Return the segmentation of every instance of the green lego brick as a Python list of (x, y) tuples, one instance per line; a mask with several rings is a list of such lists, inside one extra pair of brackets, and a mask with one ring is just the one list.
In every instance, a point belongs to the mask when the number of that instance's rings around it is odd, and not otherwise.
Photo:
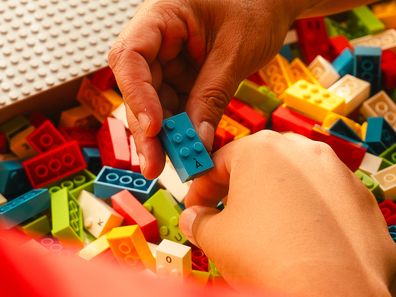
[(214, 263), (214, 262), (209, 259), (208, 260), (208, 269), (212, 277), (220, 277), (221, 275), (217, 269), (217, 268)]
[(82, 212), (78, 203), (68, 192), (67, 188), (63, 188), (58, 191), (51, 194), (51, 205), (52, 227), (52, 235), (60, 240), (79, 242), (83, 242), (83, 223)]
[(379, 171), (389, 167), (393, 165), (391, 162), (385, 159), (383, 159), (379, 169)]
[[(50, 193), (54, 193), (58, 191), (58, 190), (62, 188), (66, 188), (70, 191), (75, 190), (78, 188), (83, 186), (90, 182), (94, 181), (96, 177), (94, 174), (89, 171), (85, 169), (73, 175), (56, 182), (48, 186), (49, 190)], [(80, 193), (81, 191), (86, 188), (81, 188)]]
[(41, 237), (51, 233), (51, 225), (49, 219), (47, 215), (43, 215), (39, 217), (26, 224), (21, 227), (24, 233), (31, 237)]
[(343, 35), (349, 39), (350, 37), (350, 35), (344, 27), (336, 21), (330, 18), (326, 17), (324, 20), (327, 32), (330, 38), (331, 37), (335, 37), (341, 35)]
[(355, 175), (359, 178), (365, 187), (372, 192), (374, 196), (378, 199), (378, 198), (382, 197), (381, 191), (378, 183), (375, 181), (368, 175), (362, 171), (361, 170), (357, 170), (356, 172), (355, 170)]
[[(392, 164), (396, 164), (396, 143), (390, 147), (380, 154), (380, 157), (385, 160), (391, 163)], [(387, 167), (389, 167), (388, 165)]]
[(385, 25), (379, 20), (377, 18), (371, 10), (366, 6), (362, 6), (355, 8), (350, 11), (350, 16), (348, 22), (351, 27), (361, 32), (361, 36), (371, 34), (379, 33), (385, 30)]
[(27, 118), (21, 115), (19, 115), (6, 122), (0, 126), (0, 131), (4, 133), (9, 141), (14, 135), (30, 126), (30, 123)]

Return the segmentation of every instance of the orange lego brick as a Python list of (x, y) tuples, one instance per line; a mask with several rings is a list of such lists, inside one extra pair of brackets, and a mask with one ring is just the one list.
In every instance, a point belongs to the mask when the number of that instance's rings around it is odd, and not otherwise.
[(250, 130), (237, 122), (229, 117), (225, 115), (223, 115), (220, 121), (218, 126), (228, 132), (234, 136), (234, 139), (238, 139), (244, 136), (246, 136), (250, 134)]
[(295, 58), (291, 63), (290, 65), (290, 69), (294, 77), (294, 81), (292, 82), (295, 82), (299, 80), (304, 80), (314, 84), (318, 84), (319, 86), (319, 82), (317, 80), (311, 72), (307, 67), (299, 58)]

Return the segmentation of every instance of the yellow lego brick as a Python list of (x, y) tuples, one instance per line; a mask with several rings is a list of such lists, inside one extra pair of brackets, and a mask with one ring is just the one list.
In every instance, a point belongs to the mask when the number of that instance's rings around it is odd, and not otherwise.
[(361, 125), (346, 117), (342, 116), (338, 114), (333, 113), (329, 113), (325, 118), (323, 121), (322, 126), (323, 127), (327, 129), (330, 129), (335, 122), (340, 119), (346, 124), (362, 139), (362, 132)]
[(132, 225), (130, 226), (126, 226), (114, 228), (107, 234), (107, 240), (114, 256), (119, 262), (124, 263), (132, 267), (138, 268), (141, 261), (145, 267), (155, 272), (155, 260), (140, 228), (138, 225)]
[(59, 126), (64, 127), (83, 127), (88, 128), (97, 126), (97, 122), (92, 113), (89, 109), (84, 106), (81, 105), (64, 111), (61, 114), (59, 122)]
[(12, 137), (10, 141), (10, 150), (21, 159), (29, 158), (34, 156), (38, 154), (37, 153), (26, 140), (26, 137), (36, 129), (32, 126), (29, 126), (29, 127), (23, 130)]
[(295, 58), (290, 65), (290, 69), (294, 77), (294, 82), (298, 81), (299, 80), (304, 80), (309, 82), (315, 84), (319, 85), (319, 83), (307, 67), (299, 58)]
[(363, 124), (362, 122), (361, 129), (361, 139), (366, 139), (367, 126), (368, 124), (366, 120)]
[(286, 90), (283, 96), (284, 101), (288, 106), (301, 112), (313, 119), (321, 122), (325, 119), (329, 112), (339, 112), (343, 110), (345, 100), (330, 92), (326, 89), (320, 86), (312, 84), (304, 80), (300, 80)]
[(395, 28), (396, 26), (396, 1), (391, 1), (384, 3), (380, 3), (373, 5), (372, 10), (375, 15), (380, 21), (384, 23), (387, 28)]
[(225, 115), (223, 115), (219, 123), (219, 127), (227, 131), (233, 135), (234, 139), (238, 139), (244, 136), (246, 136), (250, 134), (250, 130), (229, 117)]
[(101, 254), (110, 248), (110, 246), (106, 238), (106, 234), (100, 237), (86, 246), (78, 252), (78, 256), (86, 260), (90, 260), (97, 256)]
[(262, 79), (266, 82), (274, 93), (279, 96), (290, 86), (293, 84), (294, 80), (293, 75), (288, 62), (285, 58), (279, 54), (265, 66), (259, 70), (259, 74)]
[(0, 193), (0, 206), (6, 203), (7, 203), (8, 200)]

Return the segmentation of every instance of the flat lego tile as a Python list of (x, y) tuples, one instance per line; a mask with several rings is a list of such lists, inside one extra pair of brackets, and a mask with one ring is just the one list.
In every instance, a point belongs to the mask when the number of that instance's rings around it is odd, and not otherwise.
[(159, 276), (165, 276), (178, 277), (182, 278), (190, 275), (192, 271), (192, 264), (191, 247), (186, 246), (166, 239), (163, 239), (156, 249), (156, 271)]

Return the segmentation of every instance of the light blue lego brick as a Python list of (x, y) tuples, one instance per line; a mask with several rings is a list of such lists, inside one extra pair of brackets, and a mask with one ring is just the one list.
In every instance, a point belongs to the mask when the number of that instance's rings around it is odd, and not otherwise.
[(0, 193), (4, 194), (8, 199), (11, 199), (22, 194), (31, 189), (30, 183), (28, 182), (27, 177), (21, 162), (15, 160), (10, 161), (4, 161), (0, 162)]
[(127, 170), (113, 168), (108, 166), (104, 166), (97, 176), (94, 182), (94, 193), (96, 197), (103, 198), (108, 198), (117, 193), (125, 189), (129, 191), (142, 203), (143, 203), (151, 196), (156, 192), (157, 188), (157, 179), (151, 180), (146, 179), (142, 174)]
[(346, 48), (346, 49), (342, 51), (340, 55), (333, 61), (332, 65), (337, 72), (338, 72), (340, 76), (343, 76), (347, 74), (353, 74), (354, 60), (353, 54), (349, 48)]
[(382, 117), (369, 117), (367, 121), (367, 126), (365, 142), (369, 147), (369, 150), (373, 153), (378, 155), (380, 154), (395, 143), (396, 143), (396, 133), (386, 120)]
[(91, 171), (96, 174), (100, 171), (102, 167), (101, 158), (100, 152), (98, 148), (85, 147), (81, 149), (85, 160), (87, 164), (87, 168)]
[(185, 182), (199, 175), (212, 168), (213, 168), (213, 163), (209, 155), (197, 134), (187, 114), (184, 112), (167, 119), (163, 120), (162, 128), (159, 137), (181, 180)]
[(289, 44), (285, 44), (287, 45), (283, 45), (279, 53), (284, 57), (290, 62), (293, 60), (293, 55), (291, 47)]
[(381, 88), (381, 56), (382, 52), (381, 48), (377, 47), (370, 47), (356, 46), (354, 52), (355, 56), (354, 61), (354, 68), (353, 75), (370, 83), (371, 85), (371, 95), (377, 93)]
[(21, 195), (14, 199), (1, 206), (0, 207), (0, 220), (5, 222), (4, 228), (8, 229), (11, 228), (37, 215), (46, 210), (50, 207), (50, 197), (49, 193), (47, 189), (35, 189)]

